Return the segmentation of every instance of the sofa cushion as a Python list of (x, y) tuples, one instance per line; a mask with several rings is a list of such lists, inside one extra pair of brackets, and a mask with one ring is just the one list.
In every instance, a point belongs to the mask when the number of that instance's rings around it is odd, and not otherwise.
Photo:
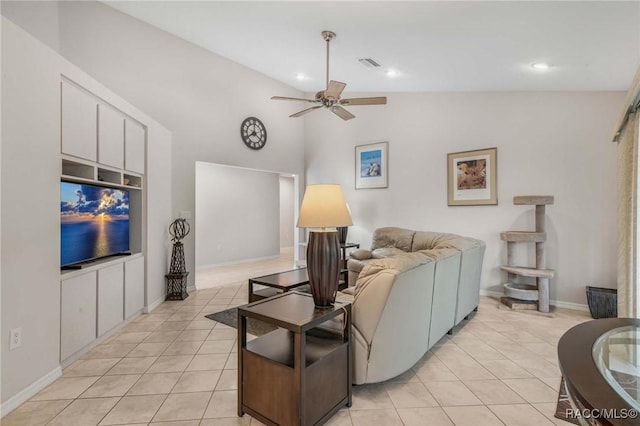
[(367, 259), (361, 260), (353, 258), (350, 258), (347, 263), (347, 267), (350, 272), (360, 273), (366, 264), (372, 260), (373, 259)]
[(378, 248), (372, 251), (372, 256), (374, 259), (378, 259), (393, 256), (400, 254), (405, 254), (406, 252), (402, 250), (395, 247), (384, 247), (382, 248)]
[(364, 260), (373, 258), (372, 252), (368, 250), (364, 249), (359, 249), (352, 251), (349, 255), (349, 257), (355, 259), (360, 260)]
[(422, 250), (428, 250), (436, 248), (446, 248), (442, 246), (448, 241), (453, 239), (460, 238), (460, 237), (454, 234), (446, 233), (433, 232), (423, 231), (416, 231), (413, 241), (411, 251), (416, 252)]
[(455, 238), (448, 239), (439, 243), (436, 248), (451, 248), (463, 251), (476, 247), (484, 246), (485, 245), (483, 241), (467, 237), (455, 236)]
[(434, 258), (418, 253), (403, 253), (403, 255), (376, 259), (373, 259), (364, 263), (363, 268), (360, 272), (359, 278), (356, 284), (356, 294), (359, 287), (365, 287), (368, 281), (368, 278), (384, 271), (389, 273), (396, 274), (401, 273), (426, 263), (432, 262)]
[(460, 256), (460, 251), (456, 249), (452, 248), (442, 248), (440, 249), (435, 249), (421, 250), (414, 253), (422, 255), (436, 261), (454, 256)]
[(415, 231), (394, 227), (385, 227), (383, 228), (379, 228), (374, 231), (372, 239), (372, 251), (379, 248), (390, 247), (394, 247), (407, 252), (411, 251), (412, 244)]

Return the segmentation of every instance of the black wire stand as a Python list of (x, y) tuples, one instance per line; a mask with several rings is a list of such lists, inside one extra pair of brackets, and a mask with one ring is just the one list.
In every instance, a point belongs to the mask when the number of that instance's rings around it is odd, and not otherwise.
[(167, 282), (167, 293), (166, 300), (185, 300), (189, 295), (187, 292), (187, 277), (189, 273), (186, 268), (184, 253), (184, 246), (180, 241), (186, 237), (190, 231), (190, 226), (185, 219), (180, 218), (175, 220), (170, 226), (169, 231), (172, 237), (173, 245), (170, 268), (169, 273), (165, 275)]

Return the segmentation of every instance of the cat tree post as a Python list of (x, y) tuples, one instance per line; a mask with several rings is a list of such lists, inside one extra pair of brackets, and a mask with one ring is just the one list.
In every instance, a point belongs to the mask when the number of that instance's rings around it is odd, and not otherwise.
[[(505, 296), (501, 298), (501, 302), (513, 309), (536, 309), (541, 312), (549, 312), (549, 292), (550, 280), (554, 275), (554, 271), (546, 268), (546, 255), (545, 246), (546, 238), (545, 207), (554, 203), (554, 196), (515, 196), (513, 200), (514, 205), (535, 205), (535, 232), (519, 231), (509, 231), (501, 233), (501, 239), (507, 242), (507, 265), (500, 268), (508, 273), (508, 282), (504, 284), (504, 292)], [(536, 243), (536, 267), (523, 267), (515, 266), (513, 256), (514, 244), (523, 242)], [(535, 284), (526, 283), (519, 281), (519, 277), (526, 277), (535, 279)]]

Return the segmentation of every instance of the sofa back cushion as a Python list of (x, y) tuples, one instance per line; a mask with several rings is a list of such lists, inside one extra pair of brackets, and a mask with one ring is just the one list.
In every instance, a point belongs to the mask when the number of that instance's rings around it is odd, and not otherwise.
[(454, 234), (423, 231), (416, 231), (413, 240), (411, 251), (418, 252), (416, 251), (444, 248), (451, 248), (447, 243), (452, 240), (460, 238), (464, 238)]
[(396, 227), (385, 227), (383, 228), (379, 228), (374, 231), (372, 239), (372, 245), (371, 250), (374, 251), (375, 249), (393, 247), (410, 253), (412, 245), (415, 231), (405, 229)]
[(407, 252), (405, 251), (395, 247), (385, 247), (381, 248), (378, 248), (372, 251), (372, 258), (376, 259), (389, 257), (394, 256), (400, 254), (404, 254)]
[(397, 276), (426, 264), (434, 264), (432, 258), (415, 253), (405, 253), (404, 255), (378, 259), (374, 259), (366, 263), (361, 272), (355, 285), (354, 311), (353, 321), (355, 325), (370, 344), (381, 314), (387, 302), (387, 297)]

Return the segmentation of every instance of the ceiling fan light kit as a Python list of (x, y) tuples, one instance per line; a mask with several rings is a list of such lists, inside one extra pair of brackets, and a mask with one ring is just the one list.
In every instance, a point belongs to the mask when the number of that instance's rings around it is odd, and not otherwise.
[(326, 108), (344, 120), (349, 120), (356, 117), (342, 106), (349, 105), (383, 105), (387, 103), (387, 97), (376, 97), (354, 98), (341, 99), (340, 96), (345, 88), (347, 83), (331, 80), (329, 80), (329, 75), (330, 43), (337, 35), (331, 31), (322, 31), (321, 34), (326, 43), (326, 89), (322, 91), (317, 92), (314, 99), (309, 99), (288, 97), (274, 96), (270, 99), (277, 100), (282, 100), (304, 102), (315, 104), (313, 106), (290, 115), (290, 117), (297, 118), (317, 109)]

